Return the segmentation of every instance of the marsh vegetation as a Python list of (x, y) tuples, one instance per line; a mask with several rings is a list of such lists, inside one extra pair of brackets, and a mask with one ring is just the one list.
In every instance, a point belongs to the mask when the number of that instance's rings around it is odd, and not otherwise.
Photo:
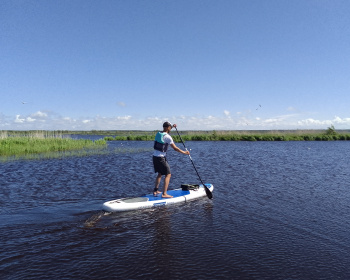
[[(189, 131), (185, 131), (181, 132), (181, 136), (184, 141), (323, 141), (350, 140), (350, 135), (349, 131), (345, 131), (337, 132), (333, 125), (326, 130), (301, 130), (261, 131)], [(152, 132), (126, 133), (124, 135), (108, 136), (104, 138), (107, 141), (111, 141), (115, 140), (120, 141), (153, 141), (156, 131)], [(172, 136), (175, 142), (180, 142), (180, 138), (176, 133), (172, 132)]]
[(13, 134), (6, 131), (1, 131), (0, 136), (0, 159), (3, 161), (14, 159), (28, 159), (51, 158), (56, 158), (73, 155), (76, 156), (81, 156), (100, 151), (106, 146), (106, 141), (102, 139), (94, 141), (86, 139), (72, 139), (63, 135), (62, 133), (57, 132), (39, 131), (25, 132)]

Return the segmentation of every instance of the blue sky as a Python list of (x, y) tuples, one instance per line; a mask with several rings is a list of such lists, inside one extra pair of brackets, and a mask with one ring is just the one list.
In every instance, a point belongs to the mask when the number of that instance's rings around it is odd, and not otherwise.
[(325, 129), (333, 124), (336, 129), (350, 129), (350, 2), (345, 0), (176, 0), (138, 0), (91, 1), (85, 0), (35, 1), (1, 0), (0, 5), (0, 130), (46, 129), (51, 130), (132, 129), (157, 130), (165, 120), (178, 124), (179, 130), (262, 129)]

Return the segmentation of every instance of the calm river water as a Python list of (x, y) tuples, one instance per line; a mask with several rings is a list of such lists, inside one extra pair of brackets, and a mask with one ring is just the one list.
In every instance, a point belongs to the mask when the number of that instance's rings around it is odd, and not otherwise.
[[(192, 149), (192, 157), (203, 181), (214, 184), (213, 201), (205, 198), (182, 204), (140, 211), (111, 214), (101, 212), (101, 203), (116, 198), (138, 196), (152, 190), (155, 177), (152, 167), (152, 142), (110, 142), (107, 154), (48, 160), (34, 160), (0, 163), (0, 279), (15, 279), (350, 279), (350, 142), (334, 142), (187, 142), (187, 146)], [(198, 183), (197, 176), (187, 156), (170, 151), (168, 158), (173, 173), (170, 188), (180, 187), (181, 183)]]

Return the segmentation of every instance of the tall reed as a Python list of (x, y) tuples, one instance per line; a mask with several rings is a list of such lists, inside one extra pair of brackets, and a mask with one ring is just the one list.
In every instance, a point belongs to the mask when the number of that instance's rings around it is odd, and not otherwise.
[(54, 153), (59, 153), (72, 151), (100, 149), (106, 147), (106, 141), (102, 139), (95, 141), (83, 139), (78, 139), (64, 138), (62, 134), (51, 132), (43, 132), (37, 131), (30, 133), (28, 133), (24, 136), (9, 136), (3, 130), (0, 135), (0, 157), (7, 158), (12, 157), (16, 158), (31, 157), (30, 155), (40, 154), (42, 155), (46, 154), (52, 157)]

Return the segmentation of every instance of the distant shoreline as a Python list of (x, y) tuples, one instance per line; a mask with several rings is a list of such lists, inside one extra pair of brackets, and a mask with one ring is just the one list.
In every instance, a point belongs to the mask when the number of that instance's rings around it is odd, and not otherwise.
[[(350, 141), (350, 130), (335, 130), (333, 126), (325, 130), (201, 130), (203, 131), (189, 130), (179, 131), (184, 141), (339, 141)], [(13, 136), (26, 136), (35, 133), (51, 134), (70, 135), (103, 136), (105, 141), (154, 141), (154, 136), (158, 130), (151, 131), (133, 130), (102, 130), (76, 131), (62, 130), (60, 131), (0, 131), (0, 139), (5, 135), (10, 137)], [(181, 141), (176, 132), (172, 131), (171, 134), (175, 142), (180, 142)]]
[[(23, 135), (35, 132), (56, 132), (65, 135), (117, 135), (151, 135), (155, 134), (159, 130), (0, 130), (0, 134), (3, 133), (7, 133), (10, 135)], [(297, 135), (306, 134), (319, 134), (326, 133), (327, 129), (300, 129), (295, 130), (179, 130), (180, 135), (203, 135), (215, 133), (219, 135), (236, 134), (244, 134), (248, 135), (257, 134), (299, 134)], [(350, 129), (340, 129), (335, 131), (339, 134), (350, 134)], [(174, 131), (171, 132), (174, 134)]]

